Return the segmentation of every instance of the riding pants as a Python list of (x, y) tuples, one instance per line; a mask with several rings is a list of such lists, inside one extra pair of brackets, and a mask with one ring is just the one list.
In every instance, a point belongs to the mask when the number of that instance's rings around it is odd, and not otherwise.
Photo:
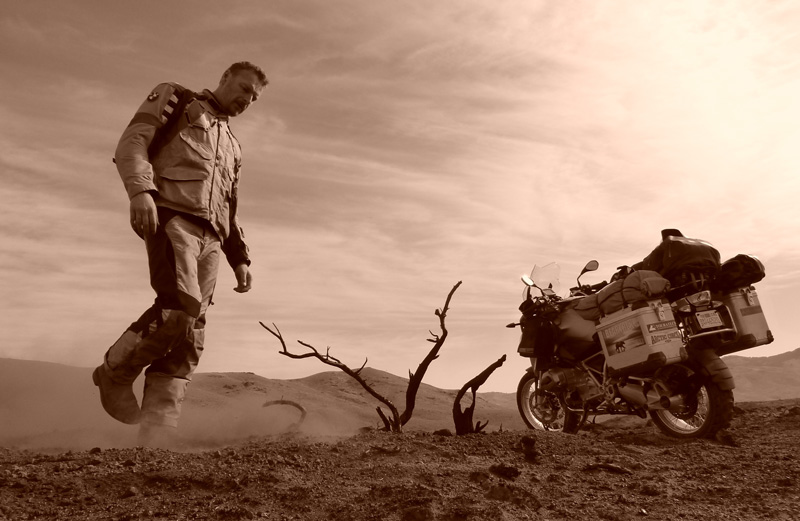
[(141, 422), (176, 427), (186, 390), (203, 350), (205, 317), (215, 287), (221, 253), (220, 239), (210, 225), (198, 219), (159, 208), (159, 224), (156, 234), (145, 239), (149, 263), (151, 284), (156, 293), (155, 303), (136, 320), (107, 351), (104, 362), (105, 368), (111, 379), (120, 384), (132, 384), (146, 366)]

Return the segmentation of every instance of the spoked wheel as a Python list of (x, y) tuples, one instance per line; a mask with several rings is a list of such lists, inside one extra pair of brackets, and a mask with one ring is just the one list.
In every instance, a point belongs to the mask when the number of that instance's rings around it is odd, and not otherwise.
[(526, 425), (532, 429), (571, 433), (575, 433), (578, 429), (581, 419), (581, 415), (567, 410), (563, 407), (561, 402), (556, 394), (538, 388), (538, 378), (533, 372), (526, 372), (519, 383), (516, 395), (518, 409)]
[(734, 401), (732, 391), (722, 389), (709, 379), (703, 379), (702, 383), (696, 384), (691, 384), (692, 379), (700, 376), (692, 369), (682, 364), (675, 364), (674, 368), (675, 374), (669, 376), (672, 381), (679, 379), (684, 381), (685, 398), (683, 403), (666, 410), (656, 410), (650, 411), (651, 418), (658, 428), (666, 435), (677, 438), (691, 438), (714, 437), (718, 431), (728, 427), (732, 418)]

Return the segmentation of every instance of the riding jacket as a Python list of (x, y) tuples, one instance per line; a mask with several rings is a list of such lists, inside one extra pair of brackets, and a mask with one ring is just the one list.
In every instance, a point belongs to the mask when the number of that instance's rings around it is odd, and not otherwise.
[[(222, 241), (222, 249), (232, 267), (250, 263), (248, 250), (237, 216), (237, 192), (241, 162), (241, 147), (229, 128), (229, 117), (221, 108), (211, 91), (207, 90), (187, 102), (181, 114), (173, 115), (180, 93), (185, 89), (174, 83), (162, 83), (155, 88), (139, 108), (120, 138), (115, 154), (115, 162), (129, 198), (145, 191), (150, 192), (157, 206), (201, 219), (210, 225)], [(147, 151), (157, 132), (170, 117), (178, 117), (175, 135), (150, 157)]]

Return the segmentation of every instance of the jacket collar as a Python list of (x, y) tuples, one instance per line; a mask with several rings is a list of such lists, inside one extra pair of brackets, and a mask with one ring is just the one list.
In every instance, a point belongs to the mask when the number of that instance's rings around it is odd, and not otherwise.
[(219, 102), (212, 92), (208, 89), (204, 89), (202, 93), (202, 98), (206, 100), (211, 106), (215, 111), (220, 119), (227, 120), (229, 119), (229, 116), (225, 110), (221, 106)]

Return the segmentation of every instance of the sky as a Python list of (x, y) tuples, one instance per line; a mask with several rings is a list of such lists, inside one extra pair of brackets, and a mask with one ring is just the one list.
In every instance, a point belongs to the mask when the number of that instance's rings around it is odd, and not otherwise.
[(569, 287), (587, 260), (598, 259), (601, 269), (581, 280), (592, 283), (608, 278), (618, 266), (639, 261), (659, 242), (661, 228), (675, 228), (716, 245), (724, 260), (742, 252), (759, 255), (768, 276), (755, 286), (776, 342), (738, 353), (747, 356), (770, 356), (800, 347), (795, 295), (800, 289), (800, 155), (800, 3), (788, 1), (421, 0), (292, 0), (201, 2), (6, 2), (0, 16), (0, 198), (0, 357), (47, 361), (85, 367), (99, 365), (106, 349), (152, 302), (143, 243), (128, 227), (128, 199), (111, 159), (121, 132), (154, 85), (171, 80), (195, 90), (215, 88), (223, 71), (234, 61), (249, 60), (263, 68), (271, 82), (259, 100), (230, 124), (244, 151), (239, 216), (251, 251), (254, 288), (247, 294), (235, 294), (233, 271), (223, 266), (208, 319), (205, 350), (198, 372), (252, 372), (268, 378), (299, 378), (332, 369), (313, 359), (293, 360), (279, 354), (280, 343), (258, 323), (276, 324), (293, 352), (304, 352), (300, 339), (354, 367), (364, 364), (402, 376), (414, 371), (431, 348), (431, 334), (441, 334), (435, 312), (460, 280), (446, 317), (447, 340), (422, 381), (441, 388), (457, 389), (503, 355), (509, 357), (480, 390), (513, 392), (528, 363), (515, 353), (520, 331), (504, 326), (518, 320), (523, 275), (536, 264), (559, 263), (563, 287)]

